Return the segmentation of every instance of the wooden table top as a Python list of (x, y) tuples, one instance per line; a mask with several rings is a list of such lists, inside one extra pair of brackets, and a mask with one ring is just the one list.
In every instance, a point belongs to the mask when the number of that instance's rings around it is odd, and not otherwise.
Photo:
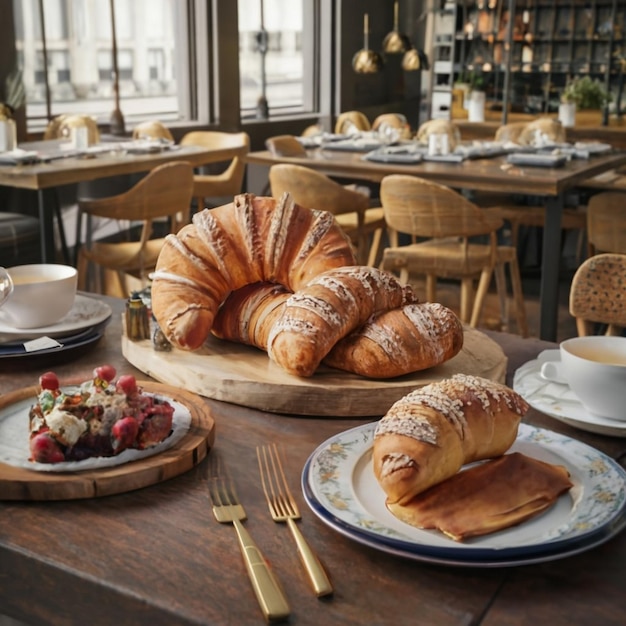
[[(626, 623), (623, 583), (626, 578), (626, 533), (592, 550), (560, 560), (512, 568), (476, 569), (436, 565), (394, 556), (363, 545), (341, 535), (318, 520), (304, 502), (298, 483), (306, 459), (326, 438), (367, 421), (277, 415), (205, 399), (216, 422), (216, 443), (209, 456), (216, 454), (232, 474), (249, 517), (246, 526), (276, 570), (292, 606), (291, 624), (376, 625), (395, 624), (512, 626), (546, 624), (590, 624), (617, 625)], [(0, 612), (30, 623), (123, 625), (262, 624), (263, 619), (244, 569), (233, 528), (213, 520), (206, 492), (207, 459), (189, 472), (153, 486), (122, 494), (93, 499), (51, 502), (0, 501)], [(329, 571), (335, 591), (331, 597), (317, 599), (311, 590), (286, 527), (271, 522), (258, 477), (255, 447), (273, 441), (281, 443), (286, 455), (286, 470), (303, 515), (299, 526)], [(68, 361), (54, 364), (34, 360), (0, 361), (0, 393), (32, 385), (43, 370), (54, 369), (62, 379), (89, 378), (94, 367), (106, 363), (142, 379), (146, 377), (123, 360), (120, 347), (122, 301), (107, 299), (116, 311), (103, 339), (94, 347)], [(531, 410), (526, 421), (581, 439), (623, 463), (626, 457), (626, 440), (581, 432)], [(489, 332), (509, 356), (509, 374), (552, 343)]]
[(405, 174), (423, 177), (455, 188), (552, 196), (556, 196), (586, 179), (626, 163), (626, 152), (621, 152), (596, 156), (589, 159), (573, 159), (560, 168), (510, 166), (504, 157), (465, 160), (461, 163), (423, 162), (409, 165), (380, 163), (364, 160), (362, 153), (337, 150), (315, 149), (307, 151), (306, 157), (275, 157), (268, 151), (251, 152), (244, 159), (250, 164), (270, 166), (277, 163), (292, 163), (313, 168), (331, 176), (353, 178), (378, 182), (388, 174)]
[[(180, 146), (154, 153), (131, 153), (114, 150), (116, 143), (112, 143), (112, 152), (103, 152), (93, 156), (61, 158), (42, 163), (18, 165), (0, 165), (0, 185), (35, 190), (51, 188), (90, 180), (147, 171), (159, 165), (176, 160), (187, 161), (196, 166), (211, 162), (219, 162), (233, 157), (237, 153), (232, 149), (213, 149), (197, 146)], [(57, 140), (20, 145), (21, 148), (41, 150), (45, 154), (46, 149), (58, 149), (60, 144)]]

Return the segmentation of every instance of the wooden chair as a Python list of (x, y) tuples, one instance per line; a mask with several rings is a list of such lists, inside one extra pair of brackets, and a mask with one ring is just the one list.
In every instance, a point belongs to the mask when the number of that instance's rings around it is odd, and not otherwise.
[[(437, 301), (437, 279), (457, 279), (461, 281), (460, 304), (460, 319), (474, 327), (479, 323), (491, 279), (494, 273), (501, 307), (501, 320), (503, 328), (507, 328), (508, 322), (505, 266), (508, 265), (513, 292), (518, 334), (528, 336), (528, 328), (516, 250), (512, 246), (497, 245), (497, 232), (503, 221), (496, 212), (481, 209), (452, 189), (430, 181), (409, 175), (388, 175), (381, 182), (381, 198), (385, 219), (391, 232), (392, 245), (383, 252), (383, 268), (399, 273), (401, 281), (408, 282), (410, 275), (425, 275), (427, 301)], [(398, 233), (404, 233), (423, 240), (402, 246), (398, 245)], [(480, 236), (488, 243), (475, 243), (475, 238)], [(478, 278), (478, 284), (474, 294), (474, 282)]]
[(100, 132), (96, 120), (89, 116), (85, 115), (59, 115), (49, 122), (44, 132), (43, 139), (45, 140), (66, 138), (70, 138), (72, 128), (86, 126), (88, 130), (88, 139), (89, 145), (99, 144), (100, 140)]
[(601, 192), (591, 197), (588, 203), (586, 212), (587, 222), (587, 229), (588, 251), (590, 256), (600, 253), (606, 252), (626, 254), (626, 193), (618, 192)]
[(461, 141), (461, 134), (459, 128), (453, 121), (444, 119), (433, 119), (427, 121), (420, 125), (416, 134), (415, 138), (417, 142), (424, 145), (428, 145), (430, 135), (435, 134), (446, 134), (448, 137), (448, 142), (449, 150), (452, 152)]
[(399, 133), (399, 139), (405, 139), (407, 140), (411, 138), (411, 129), (405, 116), (397, 113), (385, 113), (376, 117), (372, 124), (372, 130), (379, 131), (389, 128), (396, 129)]
[[(285, 192), (289, 192), (295, 202), (304, 207), (328, 211), (334, 214), (336, 220), (349, 237), (356, 249), (358, 263), (374, 265), (378, 256), (383, 230), (386, 226), (382, 208), (369, 208), (369, 196), (358, 191), (345, 187), (321, 173), (306, 167), (290, 164), (277, 164), (270, 168), (269, 177), (272, 196), (279, 199)], [(368, 248), (368, 241), (371, 235), (372, 241)]]
[(334, 130), (335, 134), (352, 134), (356, 131), (367, 131), (371, 129), (371, 125), (369, 120), (361, 111), (348, 111), (340, 114), (336, 121)]
[[(546, 211), (545, 206), (530, 205), (515, 203), (511, 197), (505, 193), (483, 192), (476, 195), (474, 201), (482, 207), (497, 207), (504, 219), (510, 224), (511, 244), (518, 249), (519, 243), (519, 235), (521, 227), (531, 227), (544, 228)], [(530, 122), (513, 122), (500, 127), (495, 133), (495, 141), (509, 141), (524, 146), (530, 145), (534, 142), (537, 131), (554, 142), (565, 142), (565, 130), (559, 122), (550, 118), (539, 118)], [(578, 256), (583, 257), (583, 244), (587, 223), (586, 212), (581, 208), (573, 208), (565, 207), (562, 212), (561, 225), (562, 230), (567, 231), (571, 230), (579, 231), (578, 244)]]
[(306, 156), (306, 149), (296, 137), (292, 135), (280, 135), (276, 136), (270, 137), (265, 141), (266, 148), (270, 151), (273, 156), (284, 157), (299, 157)]
[[(94, 200), (79, 199), (78, 209), (76, 242), (82, 241), (82, 216), (90, 218), (96, 216), (119, 221), (119, 230), (123, 231), (126, 239), (120, 242), (90, 241), (78, 245), (77, 264), (79, 275), (79, 289), (89, 290), (113, 296), (127, 298), (133, 290), (142, 288), (147, 282), (148, 274), (154, 269), (166, 233), (175, 233), (184, 225), (189, 222), (191, 202), (194, 185), (193, 168), (188, 162), (171, 162), (157, 167), (132, 188), (123, 194)], [(91, 281), (90, 263), (100, 268), (99, 280)], [(162, 226), (164, 231), (155, 236), (155, 223)]]
[(577, 270), (573, 278), (570, 290), (569, 309), (571, 314), (576, 320), (577, 331), (580, 336), (598, 334), (598, 328), (605, 329), (602, 334), (613, 335), (621, 335), (626, 328), (626, 254), (605, 253), (593, 256), (584, 261)]
[(236, 150), (235, 156), (229, 160), (227, 167), (221, 172), (216, 174), (198, 173), (194, 174), (194, 188), (193, 195), (196, 200), (196, 210), (200, 211), (205, 208), (205, 202), (207, 198), (220, 198), (220, 205), (223, 200), (230, 202), (235, 195), (241, 193), (245, 174), (245, 163), (244, 158), (250, 150), (250, 139), (248, 134), (244, 132), (232, 133), (217, 131), (192, 131), (183, 136), (180, 142), (180, 146), (191, 145), (197, 145), (212, 149), (222, 149), (226, 148)]
[(171, 132), (163, 123), (158, 120), (149, 120), (141, 123), (134, 127), (132, 134), (132, 139), (165, 139), (174, 143), (174, 138)]

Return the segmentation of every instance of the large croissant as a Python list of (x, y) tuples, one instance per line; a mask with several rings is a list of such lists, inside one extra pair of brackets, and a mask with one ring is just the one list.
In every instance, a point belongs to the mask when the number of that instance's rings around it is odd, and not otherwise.
[(394, 404), (377, 425), (373, 447), (373, 467), (375, 475), (386, 494), (389, 503), (405, 504), (416, 495), (456, 474), (464, 464), (501, 455), (511, 446), (516, 437), (521, 418), (528, 409), (528, 404), (515, 392), (504, 385), (482, 378), (459, 374), (448, 379), (428, 385), (412, 392)]
[(355, 260), (350, 241), (329, 212), (308, 209), (297, 205), (287, 193), (280, 200), (244, 194), (236, 196), (232, 204), (196, 213), (192, 222), (177, 233), (167, 237), (158, 259), (152, 286), (152, 308), (157, 321), (167, 338), (178, 348), (198, 349), (209, 335), (218, 309), (230, 292), (251, 283), (269, 281), (284, 285), (292, 291), (297, 291), (321, 273), (331, 268), (355, 264)]
[[(361, 326), (337, 342), (324, 359), (324, 364), (369, 378), (390, 378), (433, 367), (451, 358), (460, 351), (463, 343), (463, 329), (458, 317), (449, 309), (438, 303), (412, 303), (387, 311), (383, 311), (373, 315)], [(291, 293), (283, 286), (264, 283), (247, 286), (232, 293), (217, 314), (212, 332), (220, 338), (250, 345), (266, 350), (270, 329), (281, 313)]]
[(408, 287), (402, 284), (390, 273), (367, 266), (348, 266), (326, 271), (319, 275), (285, 301), (280, 314), (270, 330), (267, 342), (267, 348), (270, 358), (291, 374), (307, 377), (313, 374), (323, 359), (340, 339), (363, 324), (374, 313), (395, 308), (416, 300), (414, 292)]
[(462, 324), (454, 312), (439, 303), (424, 302), (407, 304), (401, 307), (375, 314), (360, 327), (336, 343), (323, 362), (329, 366), (371, 378), (390, 378), (434, 367), (454, 357), (462, 348), (464, 339)]

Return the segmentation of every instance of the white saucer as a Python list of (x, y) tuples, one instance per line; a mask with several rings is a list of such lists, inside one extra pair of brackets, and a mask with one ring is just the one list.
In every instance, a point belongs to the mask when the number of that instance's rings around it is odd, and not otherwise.
[(110, 306), (100, 300), (77, 293), (72, 310), (56, 324), (45, 327), (22, 329), (16, 328), (7, 322), (0, 308), (0, 342), (5, 341), (26, 340), (33, 339), (43, 336), (54, 337), (61, 337), (85, 328), (96, 325), (109, 317), (112, 313)]
[(560, 361), (560, 353), (558, 349), (542, 351), (536, 360), (529, 361), (520, 367), (515, 373), (512, 387), (535, 409), (565, 423), (585, 431), (619, 437), (626, 437), (626, 420), (622, 421), (606, 418), (589, 413), (568, 385), (548, 381), (541, 376), (541, 367), (544, 362), (551, 361)]

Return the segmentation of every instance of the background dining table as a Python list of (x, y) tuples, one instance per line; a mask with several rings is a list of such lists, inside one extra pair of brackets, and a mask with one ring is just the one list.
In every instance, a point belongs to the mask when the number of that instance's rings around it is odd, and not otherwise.
[(462, 162), (422, 161), (414, 164), (374, 162), (365, 159), (363, 152), (331, 149), (324, 146), (308, 150), (305, 156), (276, 156), (267, 150), (251, 152), (246, 156), (247, 163), (254, 168), (249, 169), (250, 190), (262, 185), (267, 181), (267, 168), (277, 163), (291, 163), (312, 168), (332, 177), (361, 180), (378, 183), (388, 174), (403, 174), (421, 177), (456, 189), (539, 196), (543, 198), (546, 206), (546, 216), (541, 255), (540, 314), (540, 338), (554, 342), (557, 336), (558, 305), (561, 239), (561, 219), (566, 191), (595, 176), (626, 164), (626, 151), (617, 151), (593, 156), (587, 159), (571, 159), (561, 167), (514, 166), (508, 163), (505, 156), (466, 159)]
[[(622, 533), (594, 548), (569, 557), (513, 567), (462, 567), (425, 562), (395, 555), (359, 543), (321, 522), (305, 504), (299, 484), (305, 462), (319, 445), (334, 435), (378, 418), (302, 417), (269, 413), (228, 403), (203, 399), (216, 423), (215, 442), (207, 458), (183, 474), (145, 488), (103, 497), (55, 501), (6, 500), (0, 502), (0, 613), (28, 623), (62, 625), (158, 625), (259, 624), (264, 622), (246, 574), (232, 526), (218, 524), (211, 514), (207, 486), (208, 462), (216, 455), (232, 475), (249, 518), (245, 525), (277, 572), (293, 610), (287, 623), (319, 625), (389, 624), (518, 626), (523, 625), (621, 625), (626, 623), (626, 533)], [(275, 441), (284, 453), (286, 473), (303, 515), (299, 525), (329, 573), (334, 589), (333, 595), (318, 599), (310, 587), (287, 528), (271, 521), (259, 479), (255, 448)], [(141, 381), (149, 378), (124, 360), (120, 347), (124, 301), (105, 298), (115, 312), (100, 343), (53, 361), (33, 357), (0, 361), (0, 395), (35, 384), (40, 374), (52, 368), (62, 381), (89, 379), (95, 366), (111, 363), (120, 374), (133, 374)], [(626, 465), (626, 440), (577, 430), (531, 409), (524, 420), (585, 442)], [(517, 368), (554, 343), (488, 331), (508, 357), (507, 383)]]
[(142, 148), (139, 143), (134, 151), (130, 137), (123, 141), (117, 138), (97, 145), (98, 151), (77, 154), (67, 141), (49, 140), (23, 143), (18, 147), (22, 150), (36, 153), (41, 156), (41, 161), (16, 164), (0, 163), (0, 185), (37, 192), (38, 213), (41, 226), (41, 257), (43, 262), (55, 262), (57, 258), (54, 239), (54, 219), (59, 203), (56, 192), (60, 186), (112, 177), (145, 172), (165, 163), (173, 161), (186, 161), (196, 166), (224, 161), (236, 156), (237, 150), (230, 148), (211, 149), (193, 145), (164, 147), (160, 149)]

